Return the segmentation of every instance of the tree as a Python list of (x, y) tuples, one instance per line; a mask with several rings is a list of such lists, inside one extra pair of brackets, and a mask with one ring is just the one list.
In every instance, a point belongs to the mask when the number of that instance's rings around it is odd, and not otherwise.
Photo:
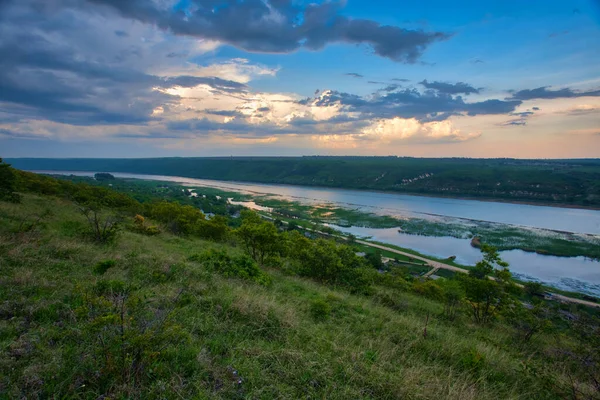
[(80, 205), (80, 210), (87, 220), (92, 238), (99, 243), (107, 243), (112, 241), (116, 236), (118, 232), (118, 222), (114, 215), (103, 212), (101, 207), (97, 204), (87, 204), (85, 205)]
[(530, 341), (535, 335), (548, 329), (552, 326), (549, 317), (549, 311), (542, 302), (535, 305), (528, 309), (519, 302), (515, 302), (506, 310), (505, 314), (507, 319), (516, 330), (518, 338), (525, 343)]
[(381, 251), (377, 250), (373, 251), (375, 252), (370, 252), (366, 254), (365, 258), (368, 263), (375, 269), (378, 270), (382, 270), (384, 267)]
[(442, 295), (444, 302), (444, 314), (448, 319), (453, 320), (455, 319), (458, 310), (462, 303), (465, 296), (465, 292), (459, 281), (453, 279), (451, 280), (443, 280), (439, 283), (442, 289)]
[(172, 233), (179, 234), (191, 234), (195, 232), (199, 229), (199, 225), (206, 219), (203, 213), (195, 207), (187, 205), (183, 206), (178, 203), (163, 201), (149, 206), (150, 210), (150, 215), (155, 219), (165, 224)]
[(280, 238), (277, 229), (274, 224), (262, 220), (258, 214), (249, 210), (242, 211), (242, 225), (235, 231), (237, 236), (241, 241), (247, 253), (251, 255), (254, 260), (262, 264), (264, 263), (266, 257), (276, 253), (280, 247)]
[(200, 237), (215, 241), (223, 241), (226, 239), (229, 232), (228, 221), (226, 217), (218, 215), (216, 215), (209, 219), (210, 220), (202, 221), (201, 222), (198, 229), (198, 233)]
[(115, 180), (115, 178), (112, 174), (108, 173), (96, 173), (94, 176), (97, 181), (110, 180)]
[(3, 162), (2, 158), (0, 158), (0, 200), (4, 200), (12, 202), (20, 202), (21, 197), (16, 193), (17, 177), (14, 171), (10, 166), (10, 165)]
[(508, 269), (508, 263), (501, 259), (496, 248), (482, 243), (481, 250), (484, 258), (476, 264), (475, 268), (470, 271), (468, 275), (461, 277), (465, 293), (466, 301), (471, 307), (473, 319), (478, 323), (487, 323), (511, 300), (510, 295), (515, 286), (511, 281), (511, 275)]

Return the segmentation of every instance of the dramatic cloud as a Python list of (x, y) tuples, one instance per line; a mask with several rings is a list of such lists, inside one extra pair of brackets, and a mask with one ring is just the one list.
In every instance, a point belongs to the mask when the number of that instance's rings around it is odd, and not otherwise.
[(414, 118), (405, 119), (396, 117), (396, 118), (378, 120), (366, 127), (359, 133), (347, 135), (335, 134), (330, 134), (313, 137), (319, 147), (337, 149), (372, 148), (381, 144), (392, 145), (403, 142), (416, 143), (445, 143), (462, 142), (475, 139), (481, 136), (480, 132), (463, 133), (453, 125), (450, 121), (422, 123)]
[[(76, 125), (115, 124), (144, 124), (156, 118), (158, 109), (164, 110), (177, 105), (178, 95), (168, 91), (173, 88), (205, 87), (213, 94), (229, 94), (245, 92), (247, 88), (244, 83), (203, 74), (200, 68), (190, 71), (196, 75), (157, 75), (151, 66), (162, 65), (167, 72), (172, 66), (172, 61), (162, 56), (178, 46), (164, 46), (164, 38), (156, 35), (152, 28), (140, 32), (146, 40), (142, 42), (114, 26), (127, 20), (109, 20), (66, 8), (44, 8), (40, 4), (32, 6), (30, 1), (6, 5), (0, 17), (0, 110), (23, 118), (44, 119)], [(53, 13), (49, 20), (48, 12)], [(224, 67), (230, 68), (231, 62)]]
[(145, 23), (154, 25), (178, 35), (190, 36), (222, 42), (250, 52), (289, 53), (304, 47), (311, 50), (319, 50), (331, 43), (365, 44), (371, 47), (375, 54), (400, 62), (415, 63), (426, 48), (435, 42), (449, 38), (448, 34), (441, 32), (427, 32), (385, 25), (367, 19), (352, 19), (341, 15), (344, 1), (330, 1), (319, 4), (312, 3), (305, 6), (290, 0), (249, 0), (243, 1), (229, 0), (191, 1), (186, 9), (174, 9), (172, 2), (153, 2), (145, 0), (89, 0), (93, 3), (106, 6), (119, 12), (122, 16)]
[[(382, 76), (370, 94), (332, 90), (317, 90), (313, 97), (304, 98), (314, 87), (286, 81), (290, 75), (278, 73), (287, 66), (262, 65), (245, 58), (223, 58), (231, 50), (219, 49), (225, 43), (250, 52), (288, 53), (301, 49), (319, 49), (331, 43), (367, 44), (376, 54), (401, 62), (414, 63), (431, 43), (445, 39), (446, 35), (379, 25), (373, 21), (352, 19), (341, 15), (342, 2), (330, 1), (312, 4), (289, 0), (43, 0), (0, 1), (0, 136), (6, 139), (89, 140), (129, 140), (133, 143), (177, 143), (184, 148), (187, 142), (250, 145), (285, 144), (293, 148), (300, 142), (310, 150), (314, 143), (323, 147), (375, 149), (378, 144), (420, 143), (453, 143), (477, 139), (482, 133), (470, 121), (491, 121), (488, 126), (521, 125), (539, 108), (519, 109), (525, 100), (591, 96), (600, 96), (600, 91), (551, 90), (547, 87), (515, 92), (507, 99), (471, 97), (482, 90), (464, 82), (453, 83), (424, 80), (414, 87), (401, 86), (409, 79), (389, 77), (371, 70), (364, 73), (369, 77)], [(593, 100), (589, 100), (563, 105), (559, 113), (576, 115), (597, 113)], [(539, 101), (548, 113), (558, 114), (559, 110)], [(348, 71), (347, 76), (362, 80), (363, 74)], [(346, 80), (349, 88), (360, 81)], [(265, 78), (279, 79), (276, 85)]]
[(418, 83), (422, 85), (426, 88), (436, 90), (441, 93), (452, 94), (464, 94), (479, 93), (481, 89), (477, 89), (470, 85), (463, 82), (458, 82), (454, 84), (450, 83), (434, 81), (435, 82), (429, 82), (426, 80), (422, 80), (424, 81)]
[(321, 92), (318, 96), (300, 101), (301, 104), (310, 105), (317, 107), (327, 107), (338, 106), (348, 112), (360, 113), (364, 118), (415, 118), (420, 121), (443, 121), (453, 115), (467, 114), (472, 116), (486, 114), (507, 114), (514, 111), (522, 102), (518, 100), (510, 100), (506, 101), (494, 99), (478, 102), (468, 103), (460, 96), (454, 96), (432, 90), (421, 92), (415, 89), (407, 89), (388, 87), (389, 91), (379, 91), (369, 96), (362, 96), (330, 90)]
[(547, 86), (534, 89), (528, 89), (517, 91), (513, 93), (511, 99), (523, 100), (544, 99), (570, 98), (585, 97), (593, 97), (600, 96), (600, 90), (582, 91), (577, 91), (567, 88), (552, 90)]

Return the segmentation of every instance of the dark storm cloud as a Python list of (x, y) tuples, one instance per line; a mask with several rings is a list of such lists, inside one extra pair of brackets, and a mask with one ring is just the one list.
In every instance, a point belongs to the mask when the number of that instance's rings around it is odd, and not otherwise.
[(360, 74), (356, 73), (345, 73), (344, 75), (350, 76), (356, 78), (363, 78), (364, 76)]
[(475, 88), (467, 83), (461, 82), (453, 83), (439, 82), (437, 81), (429, 82), (426, 80), (422, 80), (424, 81), (418, 83), (428, 89), (432, 89), (442, 93), (454, 95), (455, 94), (466, 94), (479, 93), (480, 89)]
[(335, 1), (303, 6), (290, 0), (191, 0), (192, 6), (186, 11), (161, 8), (157, 3), (144, 0), (89, 0), (89, 2), (107, 6), (119, 12), (122, 16), (157, 26), (176, 34), (220, 41), (250, 52), (287, 53), (295, 51), (303, 47), (313, 50), (319, 50), (331, 43), (364, 44), (370, 46), (375, 54), (400, 62), (415, 63), (426, 49), (435, 42), (448, 39), (451, 35), (441, 32), (428, 32), (385, 25), (367, 19), (352, 19), (342, 15), (343, 1)]
[(348, 111), (361, 113), (362, 118), (391, 118), (395, 117), (410, 118), (416, 118), (423, 122), (440, 121), (448, 118), (453, 115), (462, 115), (507, 114), (513, 112), (522, 102), (518, 100), (502, 100), (494, 99), (478, 102), (468, 103), (460, 96), (456, 96), (433, 90), (427, 90), (423, 92), (414, 89), (390, 88), (390, 91), (379, 91), (370, 96), (363, 97), (348, 93), (333, 91), (322, 92), (319, 97), (304, 99), (299, 103), (323, 107), (341, 105)]
[(577, 91), (567, 88), (552, 90), (547, 86), (533, 89), (527, 89), (513, 92), (511, 99), (523, 100), (542, 99), (572, 98), (582, 97), (586, 97), (590, 96), (595, 97), (600, 96), (600, 90), (584, 91)]
[[(18, 2), (10, 5), (1, 13), (0, 37), (0, 111), (26, 119), (44, 119), (76, 125), (119, 124), (143, 124), (153, 119), (152, 112), (157, 106), (167, 106), (178, 98), (155, 89), (167, 89), (174, 86), (191, 87), (206, 85), (215, 93), (242, 93), (248, 88), (244, 84), (215, 77), (199, 77), (185, 76), (161, 77), (146, 73), (140, 69), (106, 55), (100, 51), (93, 51), (84, 56), (86, 49), (78, 48), (73, 42), (60, 40), (84, 34), (77, 28), (82, 22), (73, 21), (69, 14), (47, 16), (45, 7), (50, 3)], [(126, 36), (110, 29), (106, 32), (116, 33), (112, 40), (121, 42)]]

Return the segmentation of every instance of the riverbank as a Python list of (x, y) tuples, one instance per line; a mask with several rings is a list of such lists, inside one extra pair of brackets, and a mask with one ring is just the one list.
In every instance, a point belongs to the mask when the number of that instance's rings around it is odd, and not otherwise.
[(274, 214), (307, 220), (319, 224), (330, 224), (346, 227), (361, 227), (379, 229), (396, 228), (404, 234), (437, 237), (452, 237), (462, 239), (470, 239), (476, 236), (485, 242), (496, 247), (500, 250), (521, 250), (533, 253), (563, 257), (573, 257), (582, 256), (600, 260), (600, 236), (544, 229), (530, 228), (470, 219), (443, 217), (435, 214), (436, 220), (430, 220), (407, 216), (401, 217), (377, 214), (336, 206), (332, 204), (308, 204), (261, 195), (252, 197), (251, 201), (262, 207), (268, 207)]
[(141, 174), (158, 174), (235, 182), (288, 185), (295, 185), (317, 188), (375, 191), (386, 193), (512, 203), (588, 209), (600, 209), (600, 199), (597, 192), (597, 177), (600, 170), (600, 160), (538, 160), (439, 158), (434, 159), (399, 157), (235, 157), (189, 158), (120, 159), (8, 159), (17, 168), (31, 170), (79, 170), (96, 172), (117, 171)]

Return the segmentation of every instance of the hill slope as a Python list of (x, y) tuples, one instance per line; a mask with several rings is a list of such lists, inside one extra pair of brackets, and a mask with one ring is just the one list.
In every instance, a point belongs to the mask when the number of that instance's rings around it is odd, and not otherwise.
[[(486, 326), (472, 325), (465, 316), (454, 322), (439, 318), (443, 304), (411, 293), (395, 293), (394, 301), (356, 295), (271, 269), (272, 285), (265, 286), (238, 279), (228, 279), (189, 258), (207, 249), (218, 249), (234, 256), (241, 251), (229, 245), (163, 234), (152, 237), (124, 231), (113, 245), (99, 245), (81, 240), (79, 233), (87, 224), (72, 202), (27, 194), (21, 204), (0, 203), (0, 268), (2, 272), (0, 291), (0, 392), (11, 398), (20, 397), (119, 398), (123, 397), (146, 398), (424, 398), (485, 399), (512, 398), (559, 398), (561, 391), (547, 384), (544, 370), (552, 368), (539, 353), (550, 344), (550, 337), (542, 336), (529, 346), (516, 347), (512, 330), (501, 324)], [(422, 331), (429, 317), (426, 338)], [(23, 230), (24, 222), (35, 226)]]

